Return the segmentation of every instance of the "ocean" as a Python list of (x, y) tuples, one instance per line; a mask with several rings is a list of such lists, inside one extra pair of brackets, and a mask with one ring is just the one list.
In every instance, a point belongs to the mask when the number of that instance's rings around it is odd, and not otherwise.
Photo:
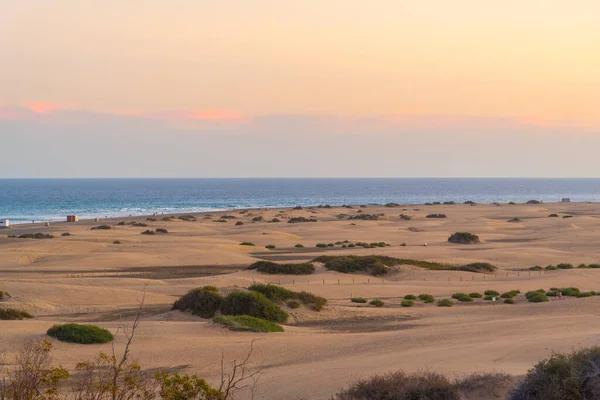
[(13, 223), (64, 220), (67, 214), (76, 214), (82, 218), (131, 216), (158, 213), (176, 213), (223, 210), (241, 208), (306, 206), (324, 204), (336, 205), (349, 204), (382, 204), (391, 202), (407, 204), (420, 204), (428, 202), (443, 201), (463, 202), (468, 200), (480, 203), (503, 202), (525, 202), (532, 199), (553, 202), (569, 197), (574, 202), (600, 202), (600, 179), (474, 178), (353, 178), (345, 179), (331, 178), (315, 179), (309, 178), (285, 179), (267, 178), (241, 179), (0, 179), (0, 219), (9, 219)]

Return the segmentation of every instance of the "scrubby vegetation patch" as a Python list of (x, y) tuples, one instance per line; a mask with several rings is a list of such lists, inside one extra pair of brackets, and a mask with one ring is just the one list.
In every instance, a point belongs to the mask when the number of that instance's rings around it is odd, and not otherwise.
[(23, 239), (51, 239), (55, 237), (51, 234), (43, 233), (39, 232), (37, 233), (30, 233), (19, 235), (18, 238)]
[(84, 325), (72, 323), (72, 324), (55, 325), (48, 329), (47, 334), (48, 335), (64, 342), (84, 344), (109, 343), (115, 338), (112, 333), (105, 329), (94, 325)]
[(284, 332), (283, 328), (278, 324), (258, 318), (246, 315), (233, 316), (229, 315), (222, 315), (214, 318), (213, 322), (226, 326), (229, 330), (236, 331), (266, 332)]
[(34, 317), (29, 313), (25, 311), (12, 308), (2, 308), (4, 307), (0, 308), (0, 320), (17, 320), (30, 319)]
[(173, 303), (173, 308), (185, 312), (190, 312), (195, 315), (205, 318), (213, 318), (223, 303), (223, 297), (218, 292), (217, 288), (213, 286), (204, 286), (204, 287), (193, 289)]
[(457, 232), (453, 234), (448, 238), (448, 242), (458, 244), (476, 244), (480, 243), (479, 237), (478, 236), (468, 232)]
[(312, 261), (324, 263), (327, 269), (345, 273), (366, 272), (376, 276), (387, 274), (391, 269), (390, 267), (398, 265), (411, 265), (430, 270), (446, 270), (463, 271), (479, 273), (486, 273), (495, 271), (496, 267), (488, 263), (474, 263), (463, 265), (455, 265), (415, 260), (373, 255), (369, 256), (359, 256), (352, 255), (348, 256), (320, 256)]
[(249, 290), (260, 293), (272, 302), (284, 302), (290, 300), (296, 300), (307, 306), (315, 311), (321, 311), (328, 301), (324, 298), (305, 291), (299, 292), (292, 291), (277, 285), (265, 284), (254, 284), (248, 288)]
[(259, 261), (252, 264), (247, 268), (250, 270), (256, 270), (259, 272), (270, 274), (304, 275), (308, 275), (313, 273), (316, 269), (312, 263), (297, 263), (281, 264), (269, 261)]

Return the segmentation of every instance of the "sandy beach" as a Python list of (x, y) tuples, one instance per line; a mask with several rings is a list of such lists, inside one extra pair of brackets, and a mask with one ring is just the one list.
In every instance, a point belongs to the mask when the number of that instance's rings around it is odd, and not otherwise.
[[(459, 292), (531, 290), (573, 286), (585, 291), (600, 291), (600, 269), (576, 269), (552, 271), (527, 271), (528, 267), (562, 263), (600, 263), (600, 205), (593, 203), (544, 203), (538, 204), (417, 205), (251, 210), (195, 214), (187, 221), (166, 216), (114, 218), (74, 223), (28, 224), (0, 230), (0, 289), (12, 294), (1, 306), (23, 309), (36, 316), (32, 320), (0, 322), (0, 350), (9, 360), (26, 340), (43, 337), (51, 325), (68, 322), (91, 323), (113, 330), (130, 322), (145, 290), (146, 294), (142, 320), (131, 350), (144, 368), (191, 372), (217, 383), (221, 353), (228, 361), (245, 353), (255, 338), (253, 364), (265, 368), (258, 390), (258, 399), (327, 399), (354, 380), (377, 373), (401, 370), (409, 372), (430, 369), (452, 377), (478, 371), (501, 371), (518, 377), (553, 351), (565, 351), (597, 344), (600, 327), (600, 297), (570, 298), (542, 303), (528, 303), (521, 294), (513, 305), (476, 299), (470, 303), (457, 302), (450, 308), (417, 302), (413, 308), (400, 307), (403, 295), (428, 293), (440, 299)], [(302, 308), (292, 311), (284, 333), (231, 332), (211, 321), (170, 309), (174, 301), (191, 289), (208, 284), (221, 288), (248, 287), (253, 281), (273, 283), (295, 290), (305, 290), (328, 299), (328, 304), (320, 313)], [(315, 273), (307, 276), (270, 275), (244, 269), (255, 261), (304, 262), (321, 255), (380, 255), (453, 264), (489, 262), (499, 269), (489, 274), (454, 271), (433, 271), (411, 266), (399, 266), (384, 276), (338, 273), (317, 264)], [(72, 370), (77, 362), (108, 350), (111, 345), (78, 345), (54, 341), (53, 360)], [(382, 248), (318, 248), (315, 244), (342, 242), (390, 243)], [(480, 236), (480, 244), (466, 245), (447, 243), (453, 232), (470, 232)], [(6, 236), (40, 232), (52, 234), (55, 238), (42, 240), (11, 238)], [(384, 307), (351, 303), (350, 297), (384, 300)], [(291, 217), (315, 218), (317, 222), (287, 223)], [(166, 228), (167, 234), (141, 235), (141, 231)], [(348, 219), (364, 214), (379, 215), (377, 220)], [(425, 218), (432, 213), (444, 213), (447, 218)], [(90, 229), (105, 224), (111, 229)], [(241, 242), (251, 242), (255, 246), (241, 246)]]

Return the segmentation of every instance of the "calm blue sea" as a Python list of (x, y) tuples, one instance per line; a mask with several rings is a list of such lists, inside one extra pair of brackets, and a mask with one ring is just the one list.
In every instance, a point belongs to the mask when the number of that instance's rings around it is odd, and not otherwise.
[(39, 221), (63, 220), (66, 214), (76, 214), (83, 218), (128, 216), (149, 214), (155, 212), (162, 213), (190, 212), (257, 207), (279, 207), (301, 205), (377, 204), (392, 202), (411, 204), (439, 201), (453, 201), (460, 202), (471, 200), (479, 203), (500, 202), (524, 202), (531, 199), (555, 202), (566, 196), (577, 202), (600, 201), (600, 179), (454, 179), (419, 178), (409, 179), (308, 179), (0, 179), (0, 219), (10, 219), (12, 223)]

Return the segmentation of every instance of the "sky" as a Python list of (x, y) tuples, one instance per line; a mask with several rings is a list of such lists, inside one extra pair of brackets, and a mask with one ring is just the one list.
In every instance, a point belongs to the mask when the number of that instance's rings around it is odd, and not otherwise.
[(101, 2), (76, 0), (0, 0), (0, 177), (540, 177), (598, 177), (596, 149), (600, 148), (600, 2), (593, 0), (491, 0), (313, 0), (293, 1), (265, 0), (105, 0)]

